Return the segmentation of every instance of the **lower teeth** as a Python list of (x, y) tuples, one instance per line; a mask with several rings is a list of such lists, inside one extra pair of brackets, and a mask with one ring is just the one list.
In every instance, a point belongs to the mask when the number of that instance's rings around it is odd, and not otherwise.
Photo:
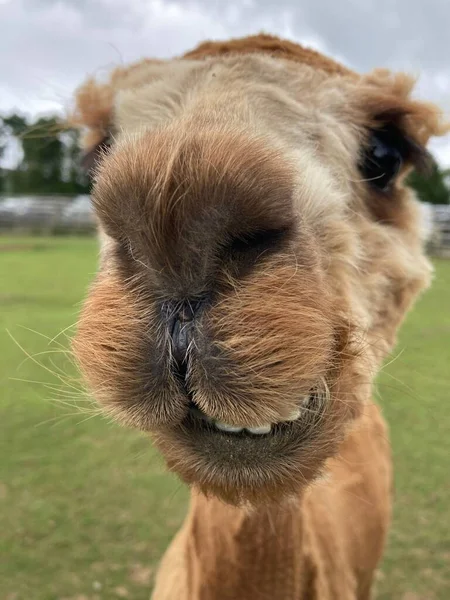
[(215, 427), (222, 431), (233, 433), (237, 433), (243, 430), (243, 428), (238, 426), (234, 426), (226, 424), (219, 422), (215, 422)]
[[(251, 427), (244, 427), (232, 425), (215, 420), (207, 415), (199, 408), (191, 405), (190, 410), (196, 417), (202, 419), (215, 426), (220, 431), (228, 433), (239, 433), (243, 431), (246, 431), (255, 435), (264, 435), (271, 432), (272, 424), (266, 424), (261, 426)], [(300, 407), (293, 410), (289, 416), (283, 422), (292, 422), (298, 420), (302, 413), (302, 409)], [(306, 408), (310, 405), (312, 398), (311, 394), (303, 398), (301, 402), (301, 407)]]

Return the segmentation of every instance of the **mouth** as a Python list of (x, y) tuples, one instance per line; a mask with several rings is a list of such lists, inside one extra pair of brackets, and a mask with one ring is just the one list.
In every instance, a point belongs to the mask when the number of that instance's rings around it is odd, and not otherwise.
[(320, 424), (327, 410), (325, 395), (315, 392), (301, 399), (296, 409), (283, 421), (262, 424), (258, 426), (239, 426), (219, 420), (205, 413), (191, 397), (187, 413), (182, 422), (172, 429), (174, 436), (187, 452), (193, 452), (205, 462), (214, 463), (222, 469), (237, 468), (260, 469), (269, 464), (278, 465), (280, 461), (288, 459), (294, 450), (312, 443), (320, 430)]
[(317, 414), (319, 406), (319, 400), (317, 394), (311, 394), (304, 397), (298, 405), (285, 420), (273, 423), (265, 423), (259, 426), (237, 426), (218, 420), (207, 414), (191, 399), (189, 405), (188, 414), (183, 423), (184, 428), (195, 428), (196, 432), (200, 428), (204, 428), (212, 434), (223, 435), (229, 436), (233, 438), (248, 438), (257, 440), (259, 438), (279, 435), (286, 431), (307, 420), (310, 420), (311, 414)]
[(191, 397), (187, 413), (182, 422), (154, 433), (154, 439), (165, 456), (169, 468), (177, 473), (186, 483), (195, 485), (205, 493), (211, 493), (228, 502), (237, 503), (248, 500), (258, 502), (269, 497), (277, 497), (283, 493), (294, 493), (299, 487), (316, 475), (325, 457), (330, 451), (330, 440), (324, 436), (324, 428), (329, 421), (330, 402), (325, 393), (316, 391), (298, 401), (298, 406), (286, 420), (273, 423), (268, 423), (257, 426), (239, 426), (221, 421), (205, 413)]

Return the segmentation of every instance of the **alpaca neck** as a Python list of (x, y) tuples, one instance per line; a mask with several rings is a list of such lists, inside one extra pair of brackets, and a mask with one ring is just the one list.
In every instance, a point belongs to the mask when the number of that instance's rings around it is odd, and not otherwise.
[(192, 598), (203, 600), (215, 599), (220, 600), (236, 599), (240, 600), (282, 598), (286, 600), (295, 600), (301, 597), (308, 583), (305, 576), (304, 537), (300, 502), (285, 501), (282, 505), (249, 509), (230, 507), (215, 499), (193, 494), (188, 522), (188, 557)]
[(339, 599), (352, 600), (369, 598), (374, 573), (382, 553), (390, 515), (391, 461), (386, 427), (376, 404), (367, 404), (361, 417), (348, 434), (341, 446), (337, 457), (329, 459), (324, 467), (327, 477), (308, 485), (297, 497), (275, 505), (249, 509), (231, 507), (215, 499), (192, 493), (189, 515), (164, 557), (157, 579), (153, 600), (333, 600)]

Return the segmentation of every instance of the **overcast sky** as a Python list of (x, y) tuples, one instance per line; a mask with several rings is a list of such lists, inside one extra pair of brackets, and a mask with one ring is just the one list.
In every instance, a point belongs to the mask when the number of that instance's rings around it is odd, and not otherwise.
[[(168, 57), (181, 53), (207, 38), (223, 39), (262, 31), (281, 35), (323, 51), (361, 72), (380, 66), (406, 70), (420, 76), (417, 94), (422, 98), (437, 101), (450, 116), (450, 0), (177, 0), (0, 0), (0, 113), (19, 111), (32, 115), (43, 112), (62, 112), (69, 106), (74, 88), (89, 74), (106, 74), (113, 66), (143, 57)], [(450, 166), (450, 138), (434, 144), (433, 149), (441, 162)]]

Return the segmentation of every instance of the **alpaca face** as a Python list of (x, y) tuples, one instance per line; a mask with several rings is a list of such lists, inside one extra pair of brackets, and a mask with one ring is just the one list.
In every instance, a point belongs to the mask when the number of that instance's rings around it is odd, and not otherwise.
[(295, 492), (318, 475), (328, 457), (335, 453), (347, 427), (370, 398), (370, 384), (381, 361), (394, 342), (396, 329), (413, 298), (428, 281), (429, 266), (422, 253), (416, 202), (402, 180), (411, 163), (423, 160), (424, 131), (435, 115), (431, 108), (408, 101), (409, 81), (382, 73), (368, 78), (337, 74), (265, 56), (235, 56), (206, 60), (143, 64), (114, 96), (113, 145), (97, 167), (93, 196), (103, 239), (101, 266), (82, 313), (73, 347), (90, 390), (107, 411), (124, 422), (151, 433), (171, 469), (187, 482), (231, 502), (253, 501)]

